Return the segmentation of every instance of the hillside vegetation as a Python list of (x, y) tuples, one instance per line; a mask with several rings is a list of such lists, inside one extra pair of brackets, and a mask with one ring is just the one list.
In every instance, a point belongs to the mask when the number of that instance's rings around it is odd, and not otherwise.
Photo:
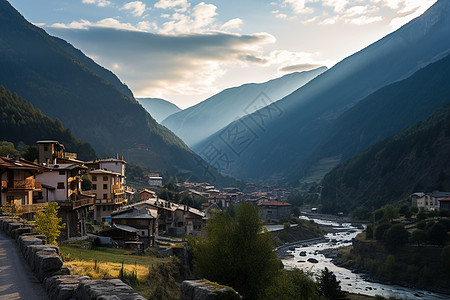
[(1, 117), (0, 124), (0, 140), (9, 141), (13, 143), (17, 146), (21, 142), (27, 145), (35, 145), (36, 141), (41, 140), (57, 140), (65, 145), (67, 152), (77, 152), (79, 159), (90, 160), (97, 158), (95, 152), (90, 145), (76, 138), (72, 133), (70, 129), (64, 128), (60, 120), (51, 118), (45, 115), (39, 110), (35, 109), (31, 104), (14, 93), (0, 86), (0, 113)]

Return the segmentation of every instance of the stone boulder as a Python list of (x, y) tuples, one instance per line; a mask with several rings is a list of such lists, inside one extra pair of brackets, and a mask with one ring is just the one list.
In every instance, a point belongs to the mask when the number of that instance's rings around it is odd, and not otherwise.
[(81, 300), (145, 300), (145, 298), (136, 293), (132, 288), (118, 279), (112, 279), (108, 280), (82, 280), (75, 293), (75, 298)]
[(45, 289), (50, 299), (51, 300), (66, 300), (73, 299), (76, 291), (79, 285), (82, 280), (89, 280), (89, 276), (72, 275), (68, 276), (67, 275), (63, 276), (54, 276), (46, 278), (43, 283)]
[(229, 287), (210, 282), (206, 280), (188, 280), (182, 282), (181, 287), (180, 300), (238, 300), (243, 298), (235, 291)]

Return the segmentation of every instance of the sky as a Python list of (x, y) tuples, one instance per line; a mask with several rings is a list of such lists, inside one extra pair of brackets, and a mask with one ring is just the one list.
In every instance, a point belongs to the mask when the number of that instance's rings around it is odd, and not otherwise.
[(162, 98), (172, 102), (182, 108), (187, 108), (227, 88), (251, 82), (263, 82), (292, 72), (309, 70), (323, 65), (330, 67), (402, 26), (428, 9), (437, 0), (226, 0), (145, 0), (139, 1), (117, 0), (8, 0), (27, 20), (42, 28), (52, 35), (65, 39), (99, 64), (115, 73), (133, 92), (136, 98)]

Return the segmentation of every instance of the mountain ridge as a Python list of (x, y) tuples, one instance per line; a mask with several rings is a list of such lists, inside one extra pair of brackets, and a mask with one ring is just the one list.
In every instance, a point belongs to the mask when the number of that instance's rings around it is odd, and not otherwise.
[[(258, 137), (243, 153), (234, 157), (235, 163), (229, 168), (228, 173), (236, 177), (256, 181), (275, 181), (286, 180), (287, 174), (293, 171), (291, 166), (300, 166), (311, 153), (330, 129), (338, 117), (365, 97), (386, 85), (408, 77), (424, 66), (435, 61), (445, 55), (450, 50), (450, 19), (450, 3), (440, 0), (421, 16), (369, 46), (346, 58), (327, 71), (313, 79), (306, 85), (267, 108), (258, 112), (260, 116), (270, 109), (284, 113), (275, 117), (266, 117), (261, 124), (255, 124), (257, 113), (242, 118), (230, 126), (238, 126), (240, 122), (247, 124)], [(220, 148), (226, 149), (220, 138), (219, 133), (192, 149), (198, 153), (208, 144), (213, 143)], [(421, 28), (423, 22), (428, 25), (425, 29)]]
[(235, 87), (228, 88), (212, 96), (193, 106), (172, 115), (165, 119), (161, 124), (169, 128), (191, 147), (194, 146), (212, 134), (223, 128), (236, 119), (246, 114), (252, 113), (254, 109), (249, 107), (253, 102), (257, 101), (258, 96), (263, 93), (267, 96), (270, 103), (278, 100), (287, 94), (297, 89), (312, 79), (326, 70), (325, 66), (308, 71), (291, 73), (262, 83), (248, 83)]
[(182, 110), (179, 107), (169, 101), (163, 99), (157, 98), (135, 98), (157, 122), (161, 124), (164, 119), (173, 114)]

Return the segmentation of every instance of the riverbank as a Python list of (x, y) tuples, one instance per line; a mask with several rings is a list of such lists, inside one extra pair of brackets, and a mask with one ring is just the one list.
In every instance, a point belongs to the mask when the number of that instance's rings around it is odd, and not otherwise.
[[(334, 250), (326, 251), (323, 253), (326, 257), (331, 258), (333, 263), (338, 266), (343, 267), (361, 275), (366, 280), (372, 282), (390, 285), (397, 285), (413, 289), (430, 291), (435, 293), (446, 294), (450, 295), (450, 286), (449, 281), (450, 275), (449, 270), (443, 269), (442, 258), (442, 247), (430, 246), (404, 246), (394, 251), (388, 249), (380, 242), (365, 239), (363, 233), (353, 240), (353, 245)], [(420, 292), (416, 295), (420, 298)]]

